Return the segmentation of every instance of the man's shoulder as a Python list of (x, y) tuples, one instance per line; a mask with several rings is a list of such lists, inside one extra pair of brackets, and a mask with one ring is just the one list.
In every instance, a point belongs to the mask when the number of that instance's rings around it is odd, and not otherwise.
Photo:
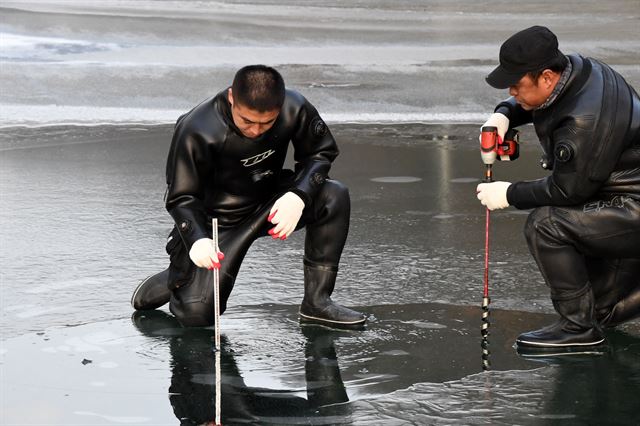
[(286, 89), (285, 100), (282, 109), (283, 116), (289, 118), (289, 120), (298, 120), (294, 117), (302, 117), (312, 118), (319, 115), (314, 105), (311, 104), (306, 97), (299, 92), (294, 90)]
[(306, 104), (308, 104), (308, 100), (299, 92), (295, 90), (289, 89), (285, 89), (285, 97), (284, 106), (294, 108), (302, 108)]
[(223, 116), (223, 101), (222, 92), (204, 100), (179, 118), (176, 123), (176, 131), (185, 134), (199, 133), (211, 137), (222, 137), (226, 134), (228, 126)]

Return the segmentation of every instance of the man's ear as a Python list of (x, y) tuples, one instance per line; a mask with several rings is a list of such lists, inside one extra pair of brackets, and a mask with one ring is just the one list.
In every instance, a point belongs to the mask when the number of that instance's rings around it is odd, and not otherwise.
[(228, 100), (231, 105), (232, 107), (233, 105), (233, 99), (232, 88), (228, 88)]
[(554, 85), (557, 80), (556, 77), (556, 73), (550, 69), (545, 69), (542, 73), (540, 77), (541, 81), (542, 81), (543, 87), (547, 88), (547, 89)]

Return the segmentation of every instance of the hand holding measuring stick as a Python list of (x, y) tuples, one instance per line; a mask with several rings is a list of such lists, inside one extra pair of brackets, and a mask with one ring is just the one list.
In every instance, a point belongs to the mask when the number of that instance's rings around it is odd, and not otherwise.
[(189, 257), (196, 266), (206, 268), (210, 270), (220, 268), (220, 261), (224, 259), (224, 254), (220, 252), (216, 242), (214, 240), (207, 238), (203, 238), (196, 241), (192, 246), (189, 252)]

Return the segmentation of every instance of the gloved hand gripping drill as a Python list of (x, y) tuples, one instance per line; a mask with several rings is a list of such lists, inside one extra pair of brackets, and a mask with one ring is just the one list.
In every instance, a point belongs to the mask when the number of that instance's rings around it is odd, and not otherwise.
[[(492, 115), (488, 121), (482, 126), (480, 135), (481, 155), (482, 160), (486, 167), (484, 183), (477, 185), (477, 198), (490, 210), (501, 209), (509, 206), (506, 195), (510, 182), (493, 182), (492, 171), (492, 166), (496, 160), (501, 161), (511, 161), (517, 159), (519, 155), (519, 132), (515, 129), (508, 129), (508, 119), (502, 114), (497, 113)], [(504, 138), (500, 136), (504, 133)]]

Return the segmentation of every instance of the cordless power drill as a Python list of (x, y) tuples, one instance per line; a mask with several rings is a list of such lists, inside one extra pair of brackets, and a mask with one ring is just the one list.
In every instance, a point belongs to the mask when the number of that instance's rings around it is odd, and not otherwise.
[(496, 127), (490, 126), (485, 126), (481, 128), (481, 156), (484, 164), (489, 165), (493, 164), (496, 159), (500, 161), (512, 161), (517, 159), (519, 155), (519, 132), (515, 129), (508, 129), (503, 140), (499, 136)]
[(492, 166), (496, 159), (500, 161), (512, 161), (518, 158), (519, 154), (519, 132), (515, 129), (509, 129), (505, 135), (504, 140), (498, 135), (497, 128), (493, 126), (485, 126), (481, 128), (481, 157), (483, 162), (486, 166), (485, 182), (492, 182)]

